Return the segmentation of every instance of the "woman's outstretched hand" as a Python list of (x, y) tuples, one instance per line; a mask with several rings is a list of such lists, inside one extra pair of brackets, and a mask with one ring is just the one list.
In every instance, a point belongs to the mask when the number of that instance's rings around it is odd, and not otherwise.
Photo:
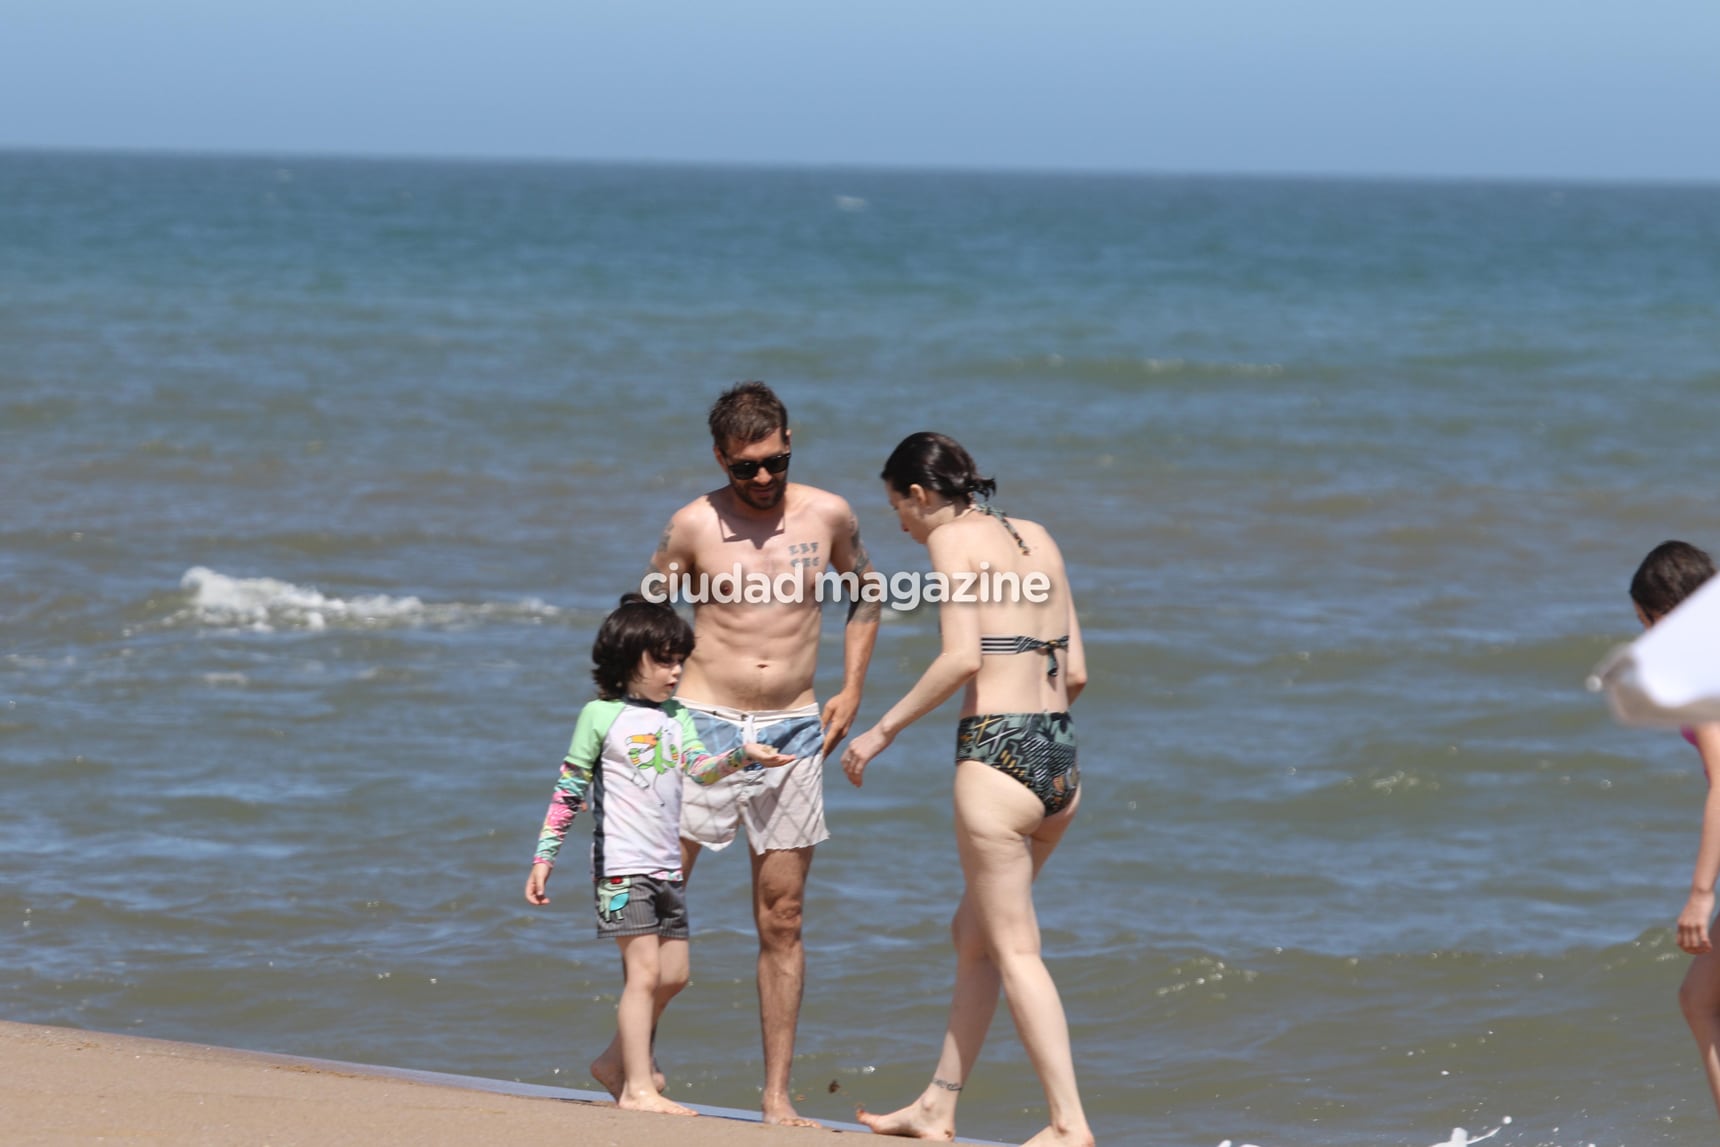
[(862, 786), (864, 771), (871, 760), (888, 747), (892, 740), (875, 726), (850, 743), (841, 759), (841, 766), (845, 774), (855, 787)]

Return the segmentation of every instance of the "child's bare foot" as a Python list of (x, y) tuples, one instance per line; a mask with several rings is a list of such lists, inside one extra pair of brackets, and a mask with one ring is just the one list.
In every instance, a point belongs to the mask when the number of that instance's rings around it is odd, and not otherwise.
[(683, 1116), (697, 1116), (698, 1113), (663, 1096), (655, 1091), (640, 1088), (624, 1092), (617, 1100), (618, 1106), (622, 1109)]
[(813, 1120), (800, 1116), (786, 1095), (779, 1098), (766, 1097), (761, 1106), (763, 1124), (792, 1127), (821, 1129), (823, 1125)]
[(873, 1115), (859, 1106), (856, 1110), (856, 1119), (877, 1134), (930, 1140), (953, 1141), (955, 1136), (954, 1126), (927, 1113), (917, 1102), (889, 1114)]
[[(624, 1080), (624, 1071), (618, 1049), (613, 1045), (589, 1065), (590, 1075), (615, 1099), (619, 1100)], [(666, 1078), (653, 1058), (653, 1086), (661, 1093), (667, 1086)]]

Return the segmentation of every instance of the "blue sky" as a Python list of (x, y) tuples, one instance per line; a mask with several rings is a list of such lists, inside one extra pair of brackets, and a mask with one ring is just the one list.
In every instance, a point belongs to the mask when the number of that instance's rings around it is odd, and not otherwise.
[(816, 0), (416, 0), (0, 0), (0, 146), (136, 148), (209, 151), (1273, 173), (1720, 180), (1720, 0), (1446, 0), (1419, 4), (1379, 0), (1040, 1), (820, 3)]

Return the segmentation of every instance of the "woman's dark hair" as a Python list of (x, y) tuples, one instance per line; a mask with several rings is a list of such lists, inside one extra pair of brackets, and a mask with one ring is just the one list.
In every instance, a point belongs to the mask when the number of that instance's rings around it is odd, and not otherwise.
[(891, 453), (880, 476), (899, 494), (906, 495), (915, 483), (954, 502), (971, 503), (975, 495), (987, 500), (996, 490), (996, 480), (980, 476), (971, 455), (954, 439), (936, 432), (923, 431), (908, 435)]
[(1709, 554), (1685, 541), (1669, 540), (1656, 547), (1643, 560), (1632, 579), (1629, 592), (1632, 599), (1651, 620), (1657, 620), (1676, 607), (1716, 573), (1715, 565)]
[(685, 659), (694, 649), (694, 635), (690, 626), (666, 603), (652, 603), (637, 592), (622, 596), (619, 606), (603, 622), (592, 647), (593, 677), (601, 698), (614, 701), (626, 695), (628, 684), (647, 653), (660, 662)]
[(725, 453), (731, 446), (742, 447), (764, 440), (774, 433), (788, 430), (788, 417), (785, 405), (765, 383), (756, 380), (738, 383), (722, 393), (713, 405), (707, 417), (714, 445)]

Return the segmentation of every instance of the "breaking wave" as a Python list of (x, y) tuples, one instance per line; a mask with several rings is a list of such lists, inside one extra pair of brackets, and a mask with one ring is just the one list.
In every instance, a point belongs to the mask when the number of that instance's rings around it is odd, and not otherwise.
[(539, 622), (560, 616), (563, 611), (538, 599), (484, 603), (428, 602), (411, 595), (366, 594), (347, 597), (329, 595), (317, 589), (267, 577), (237, 578), (201, 566), (188, 569), (179, 582), (188, 599), (169, 619), (169, 623), (261, 632), (420, 627), (457, 627), (495, 621)]

